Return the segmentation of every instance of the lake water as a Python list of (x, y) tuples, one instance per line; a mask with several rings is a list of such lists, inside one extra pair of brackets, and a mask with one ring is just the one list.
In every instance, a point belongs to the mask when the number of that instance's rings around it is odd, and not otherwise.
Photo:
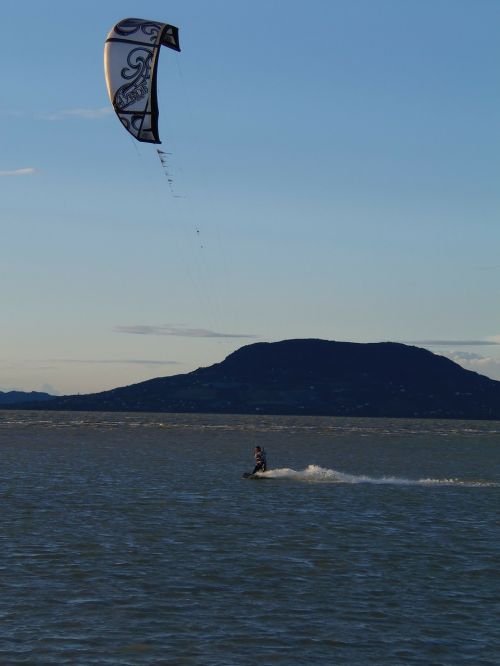
[[(0, 664), (148, 664), (217, 666), (327, 664), (398, 664), (496, 666), (500, 661), (499, 621), (500, 611), (500, 422), (427, 421), (293, 417), (53, 413), (0, 411), (0, 496), (1, 506), (0, 581)], [(259, 443), (267, 450), (270, 471), (266, 480), (243, 480), (240, 474), (253, 468), (252, 448)]]

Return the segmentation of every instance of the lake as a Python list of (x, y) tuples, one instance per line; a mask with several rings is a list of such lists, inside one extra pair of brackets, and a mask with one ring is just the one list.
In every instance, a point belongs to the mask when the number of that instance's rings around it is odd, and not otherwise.
[[(210, 415), (65, 413), (0, 411), (0, 493), (2, 522), (0, 556), (0, 664), (148, 664), (217, 666), (349, 664), (496, 665), (500, 662), (498, 623), (500, 608), (500, 422)], [(269, 467), (265, 480), (243, 480), (240, 474), (253, 468), (252, 448), (258, 444), (266, 448)]]

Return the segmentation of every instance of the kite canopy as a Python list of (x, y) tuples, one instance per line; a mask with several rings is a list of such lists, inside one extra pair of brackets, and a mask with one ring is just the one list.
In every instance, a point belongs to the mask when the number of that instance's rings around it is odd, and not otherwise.
[(118, 22), (110, 32), (105, 42), (104, 59), (106, 84), (109, 96), (118, 117), (129, 133), (140, 142), (161, 143), (158, 133), (158, 110), (156, 84), (158, 59), (160, 47), (164, 45), (176, 51), (180, 51), (177, 28), (168, 24), (134, 18), (129, 18)]

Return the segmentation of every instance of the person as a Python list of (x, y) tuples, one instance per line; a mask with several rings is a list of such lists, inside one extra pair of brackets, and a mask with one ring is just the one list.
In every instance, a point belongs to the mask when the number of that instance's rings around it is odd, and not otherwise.
[(265, 472), (267, 468), (267, 463), (266, 454), (263, 448), (256, 446), (254, 450), (254, 456), (256, 464), (252, 474), (259, 472)]

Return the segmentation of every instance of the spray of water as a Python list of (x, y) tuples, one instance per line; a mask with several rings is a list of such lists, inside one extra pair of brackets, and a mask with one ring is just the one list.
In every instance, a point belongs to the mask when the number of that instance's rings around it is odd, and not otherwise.
[(304, 482), (318, 483), (367, 484), (383, 485), (422, 486), (463, 486), (468, 487), (483, 486), (493, 486), (498, 484), (485, 480), (462, 480), (454, 478), (432, 479), (434, 478), (412, 479), (391, 476), (383, 477), (373, 477), (366, 475), (357, 475), (344, 473), (333, 469), (324, 468), (320, 466), (311, 464), (304, 469), (299, 471), (289, 468), (283, 468), (273, 469), (257, 475), (265, 478), (288, 479)]

